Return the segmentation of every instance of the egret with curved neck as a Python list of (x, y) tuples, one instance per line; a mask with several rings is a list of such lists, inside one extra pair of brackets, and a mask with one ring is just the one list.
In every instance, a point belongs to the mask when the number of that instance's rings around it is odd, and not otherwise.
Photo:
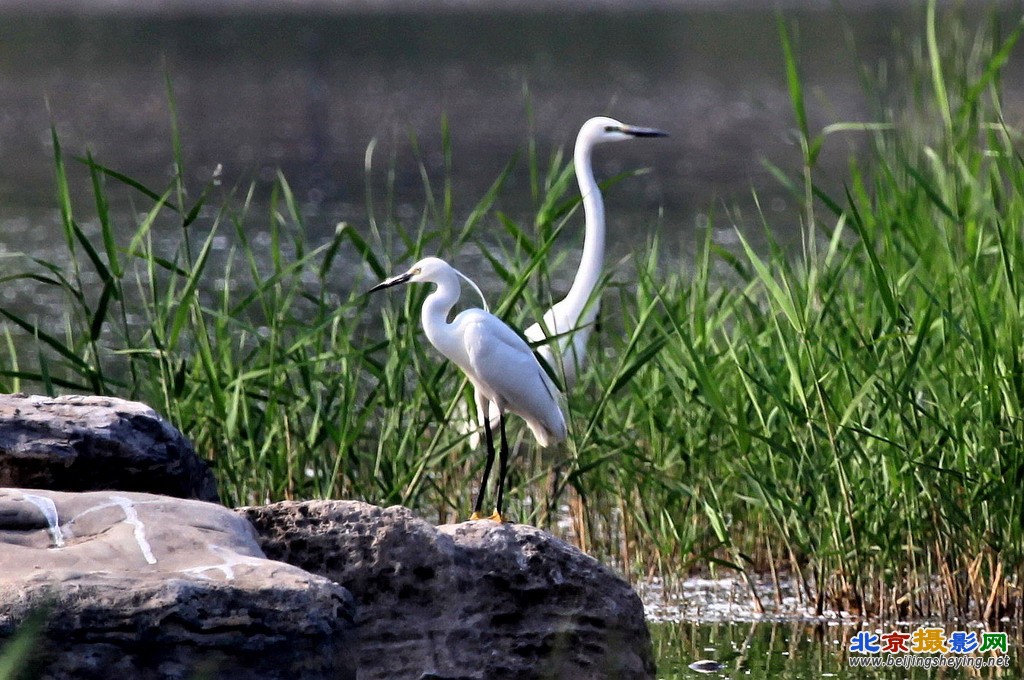
[[(476, 288), (469, 279), (441, 259), (430, 257), (420, 260), (404, 273), (385, 280), (371, 288), (371, 292), (407, 282), (433, 283), (437, 287), (426, 297), (421, 310), (421, 322), (428, 340), (444, 356), (460, 367), (473, 386), (479, 414), (491, 403), (496, 409), (500, 434), (500, 454), (496, 504), (491, 519), (502, 521), (501, 509), (509, 453), (505, 425), (505, 412), (512, 412), (524, 418), (542, 448), (563, 440), (567, 435), (567, 427), (557, 399), (557, 389), (526, 342), (501, 320), (483, 309), (472, 308), (462, 311), (449, 323), (448, 316), (460, 296), (460, 275)], [(479, 519), (486, 485), (495, 457), (492, 426), (489, 419), (482, 419), (487, 445), (487, 457), (482, 481), (471, 519)]]
[[(605, 219), (603, 198), (593, 171), (592, 155), (594, 147), (603, 143), (642, 138), (666, 137), (668, 133), (652, 128), (629, 125), (608, 117), (594, 117), (585, 122), (577, 136), (574, 152), (574, 167), (582, 199), (585, 218), (584, 244), (579, 266), (570, 289), (564, 298), (556, 303), (543, 315), (541, 320), (526, 329), (523, 334), (536, 346), (536, 351), (563, 380), (563, 387), (567, 391), (574, 385), (585, 361), (587, 343), (599, 311), (599, 300), (595, 299), (594, 293), (600, 282), (605, 250)], [(478, 412), (479, 420), (484, 420), (483, 413), (489, 413), (488, 421), (494, 426), (494, 409)], [(478, 432), (473, 432), (470, 438), (471, 446), (477, 446), (479, 438)]]
[(593, 171), (592, 156), (594, 147), (599, 144), (638, 138), (665, 137), (666, 133), (656, 129), (629, 125), (608, 117), (595, 117), (587, 121), (581, 128), (577, 137), (574, 153), (574, 167), (581, 194), (585, 218), (584, 244), (579, 266), (570, 289), (564, 298), (552, 306), (543, 316), (541, 321), (530, 326), (524, 333), (532, 342), (541, 342), (549, 338), (555, 340), (538, 346), (537, 350), (553, 369), (561, 372), (566, 391), (574, 384), (585, 359), (586, 344), (599, 311), (599, 301), (593, 296), (600, 281), (605, 251), (605, 219), (603, 198)]

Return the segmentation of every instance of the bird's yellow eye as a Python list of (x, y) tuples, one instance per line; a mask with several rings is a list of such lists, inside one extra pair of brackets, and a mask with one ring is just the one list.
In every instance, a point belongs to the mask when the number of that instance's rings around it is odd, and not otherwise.
[(412, 276), (419, 275), (421, 272), (421, 268), (417, 267), (411, 271)]

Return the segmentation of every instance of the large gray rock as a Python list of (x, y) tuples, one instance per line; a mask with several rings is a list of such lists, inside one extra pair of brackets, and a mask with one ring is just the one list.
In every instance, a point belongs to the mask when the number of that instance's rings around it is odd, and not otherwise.
[(357, 501), (289, 502), (238, 510), (254, 523), (267, 555), (326, 577), (348, 588), (356, 599), (359, 636), (359, 680), (440, 678), (597, 680), (603, 678), (623, 680), (654, 678), (655, 670), (651, 642), (640, 601), (629, 585), (595, 560), (543, 531), (524, 525), (498, 524), (488, 520), (435, 527), (399, 507), (383, 509)]
[(0, 487), (25, 487), (69, 491), (107, 490), (137, 491), (216, 502), (218, 498), (215, 480), (206, 463), (200, 459), (187, 439), (145, 404), (108, 397), (84, 396), (48, 397), (33, 395), (0, 395)]
[(286, 564), (265, 559), (250, 523), (221, 505), (127, 492), (66, 493), (23, 489), (0, 489), (0, 636), (10, 635), (38, 607), (49, 607), (45, 638), (38, 650), (47, 678), (190, 678), (203, 669), (219, 678), (308, 680), (355, 677), (352, 595), (335, 583)]

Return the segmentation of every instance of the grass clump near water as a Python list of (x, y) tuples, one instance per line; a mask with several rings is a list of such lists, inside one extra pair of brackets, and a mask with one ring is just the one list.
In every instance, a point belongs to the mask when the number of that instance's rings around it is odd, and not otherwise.
[[(892, 616), (1019, 617), (1024, 543), (1024, 367), (1022, 363), (1024, 176), (1019, 133), (1003, 115), (998, 78), (1021, 30), (1002, 36), (997, 22), (973, 35), (958, 21), (939, 22), (930, 8), (902, 98), (871, 122), (809, 130), (797, 60), (787, 31), (780, 32), (803, 157), (796, 173), (777, 172), (802, 203), (803, 248), (795, 254), (773, 244), (755, 249), (741, 231), (739, 248), (726, 251), (702, 233), (691, 267), (667, 262), (654, 240), (629, 274), (614, 273), (606, 283), (604, 331), (569, 402), (570, 437), (566, 447), (542, 454), (523, 439), (510, 473), (512, 517), (548, 527), (567, 519), (574, 541), (636, 575), (669, 577), (709, 566), (797, 580), (806, 605)], [(423, 211), (410, 221), (396, 214), (389, 199), (368, 189), (366, 224), (340, 226), (325, 242), (309, 243), (301, 209), (282, 176), (259, 211), (253, 188), (185, 187), (176, 129), (172, 134), (176, 173), (167, 188), (152, 189), (87, 157), (70, 168), (54, 134), (55, 165), (66, 261), (21, 258), (3, 285), (31, 284), (58, 293), (66, 303), (64, 319), (38, 319), (1, 307), (0, 389), (111, 394), (149, 402), (186, 433), (215, 469), (226, 501), (237, 504), (290, 498), (343, 497), (410, 505), (434, 521), (464, 520), (483, 459), (454, 428), (444, 426), (467, 395), (462, 377), (426, 346), (417, 323), (424, 290), (369, 301), (361, 291), (423, 255), (484, 254), (493, 274), (483, 287), (503, 291), (498, 313), (520, 328), (533, 322), (551, 302), (554, 273), (573, 266), (554, 246), (578, 226), (571, 168), (559, 153), (545, 162), (529, 147), (534, 225), (524, 226), (495, 209), (511, 166), (464, 217), (456, 217), (450, 138), (443, 129), (446, 174), (439, 183), (424, 169)], [(870, 154), (852, 159), (841, 191), (829, 193), (817, 183), (816, 157), (839, 131), (869, 138)], [(127, 192), (148, 206), (142, 219), (123, 219), (110, 206)], [(73, 206), (71, 184), (80, 172), (93, 189), (90, 207)], [(373, 145), (367, 152), (367, 187), (374, 185)]]

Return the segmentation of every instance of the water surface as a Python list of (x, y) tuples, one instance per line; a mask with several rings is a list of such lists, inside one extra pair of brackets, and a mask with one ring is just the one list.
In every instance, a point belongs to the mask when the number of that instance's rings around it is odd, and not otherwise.
[[(848, 648), (852, 636), (862, 629), (861, 625), (834, 621), (766, 621), (730, 623), (660, 623), (652, 625), (659, 680), (673, 680), (699, 678), (738, 678), (792, 680), (808, 680), (814, 678), (870, 678), (874, 680), (941, 678), (1019, 678), (1022, 668), (1017, 658), (1019, 647), (1010, 647), (1009, 667), (971, 668), (852, 668)], [(717, 662), (721, 667), (709, 672), (699, 672), (689, 666), (701, 660)], [(899, 630), (905, 632), (916, 628), (916, 624), (896, 624), (892, 626), (867, 626), (865, 630)], [(905, 655), (909, 657), (939, 657), (934, 655)]]
[[(656, 234), (669, 258), (687, 258), (710, 226), (718, 243), (735, 244), (735, 226), (757, 241), (766, 225), (784, 242), (795, 242), (800, 228), (796, 202), (768, 171), (766, 161), (792, 172), (800, 161), (774, 11), (741, 1), (716, 10), (716, 3), (623, 12), (566, 10), (415, 13), (360, 12), (326, 13), (288, 11), (290, 3), (266, 4), (260, 14), (185, 10), (172, 13), (31, 13), (23, 3), (0, 5), (0, 264), (8, 270), (12, 251), (59, 263), (65, 258), (54, 187), (50, 124), (56, 126), (68, 163), (76, 218), (87, 234), (99, 232), (86, 169), (69, 159), (91, 152), (100, 162), (163, 192), (173, 170), (171, 118), (165, 77), (171, 81), (186, 179), (194, 197), (219, 167), (222, 181), (209, 203), (214, 207), (255, 185), (255, 204), (246, 228), (259, 240), (268, 228), (264, 203), (279, 169), (287, 177), (301, 205), (311, 246), (327, 241), (340, 220), (368, 229), (367, 186), (374, 187), (378, 217), (416, 225), (427, 203), (422, 172), (428, 174), (436, 197), (446, 178), (451, 182), (456, 221), (468, 213), (511, 159), (518, 159), (495, 208), (529, 226), (539, 199), (532, 189), (527, 150), (532, 139), (542, 174), (558, 149), (568, 154), (581, 122), (601, 113), (669, 131), (670, 139), (635, 141), (599, 149), (595, 160), (599, 178), (642, 167), (651, 171), (625, 180), (607, 192), (609, 262), (643, 254), (644, 244)], [(836, 121), (874, 120), (879, 103), (862, 85), (909, 56), (920, 42), (921, 13), (902, 3), (859, 2), (836, 9), (786, 9), (785, 21), (796, 36), (812, 130)], [(23, 282), (0, 290), (1, 302), (57, 332), (62, 326), (62, 300), (37, 284)], [(839, 188), (850, 151), (865, 147), (862, 135), (830, 137), (821, 156), (819, 180), (828, 188)], [(151, 202), (130, 190), (111, 191), (116, 225), (126, 240)], [(476, 276), (489, 295), (496, 287), (478, 253), (442, 253)], [(180, 235), (171, 220), (154, 229), (159, 250), (171, 254)], [(494, 217), (481, 226), (480, 238), (499, 247), (506, 235)], [(577, 214), (560, 247), (578, 249), (583, 218)], [(1008, 67), (1005, 80), (1008, 90), (1019, 94), (1024, 70)], [(451, 130), (451, 169), (445, 170), (442, 125)], [(200, 236), (217, 213), (211, 208), (192, 228)], [(367, 173), (367, 147), (374, 143), (373, 172)], [(354, 281), (338, 278), (339, 294)]]
[[(637, 584), (652, 632), (658, 664), (658, 679), (667, 680), (704, 677), (800, 680), (819, 677), (858, 678), (1014, 678), (1020, 676), (1020, 631), (1001, 624), (987, 626), (974, 622), (914, 621), (885, 622), (865, 621), (837, 611), (815, 612), (814, 604), (801, 597), (796, 584), (782, 577), (776, 585), (770, 578), (753, 576), (752, 583), (764, 610), (758, 613), (745, 582), (739, 577), (693, 577), (685, 579), (677, 588), (666, 591), (658, 580)], [(870, 668), (850, 665), (868, 659), (885, 662), (886, 654), (859, 654), (850, 650), (852, 640), (863, 631), (876, 635), (893, 633), (912, 634), (918, 627), (941, 628), (948, 638), (956, 629), (974, 633), (980, 639), (984, 631), (1006, 631), (1009, 646), (1004, 665), (979, 668), (948, 667), (938, 668), (895, 666)], [(899, 663), (940, 663), (941, 655), (907, 653)], [(968, 654), (970, 663), (990, 663), (980, 659), (992, 655)]]
[[(172, 166), (171, 138), (165, 75), (172, 81), (187, 177), (196, 190), (221, 166), (225, 188), (256, 182), (263, 198), (278, 168), (285, 173), (303, 204), (311, 231), (327, 237), (339, 219), (365, 226), (365, 150), (376, 139), (376, 179), (382, 186), (393, 171), (394, 204), (409, 219), (419, 214), (424, 204), (421, 161), (439, 186), (444, 170), (441, 136), (442, 118), (451, 127), (455, 212), (466, 214), (512, 157), (520, 157), (500, 203), (514, 217), (528, 217), (533, 203), (525, 151), (532, 138), (544, 166), (557, 148), (569, 151), (579, 124), (601, 113), (668, 130), (671, 139), (618, 145), (600, 151), (596, 162), (601, 177), (643, 166), (652, 172), (619, 184), (608, 198), (612, 254), (630, 250), (638, 229), (659, 233), (669, 246), (689, 250), (708, 215), (739, 207), (745, 216), (719, 220), (727, 232), (734, 221), (759, 228), (750, 194), (757, 191), (776, 231), (784, 236), (798, 229), (792, 201), (763, 165), (765, 159), (790, 170), (799, 164), (774, 12), (748, 8), (728, 11), (698, 9), (620, 13), (579, 12), (395, 14), (238, 13), (153, 15), (0, 13), (0, 247), (46, 254), (53, 242), (54, 196), (49, 125), (53, 121), (69, 156), (91, 151), (100, 161), (160, 190), (167, 184)], [(786, 20), (796, 33), (813, 130), (837, 120), (872, 120), (877, 104), (862, 89), (862, 74), (903, 58), (920, 41), (920, 12), (868, 3), (868, 10), (787, 10)], [(829, 140), (822, 157), (823, 178), (841, 178), (849, 151), (863, 142), (851, 134)], [(73, 192), (87, 198), (90, 186), (81, 168), (73, 168)], [(1012, 90), (1018, 72), (1009, 67), (1006, 80)]]

